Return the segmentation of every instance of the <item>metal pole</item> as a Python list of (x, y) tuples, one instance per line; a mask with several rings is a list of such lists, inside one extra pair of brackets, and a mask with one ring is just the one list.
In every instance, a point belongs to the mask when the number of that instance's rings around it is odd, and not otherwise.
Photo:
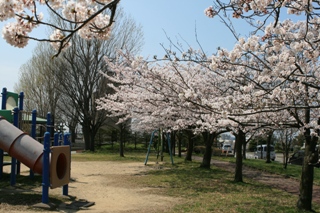
[[(7, 88), (3, 88), (2, 91), (2, 98), (1, 109), (6, 109), (7, 99)], [(4, 150), (0, 149), (0, 178), (2, 178), (3, 170), (3, 151)]]
[(46, 125), (47, 129), (46, 131), (50, 133), (51, 136), (51, 129), (52, 131), (51, 124), (51, 114), (49, 111), (47, 114), (47, 127)]
[[(2, 105), (1, 109), (4, 110), (6, 109), (6, 105), (7, 89), (5, 88), (3, 88), (1, 95), (2, 93)], [(3, 174), (3, 168), (4, 152), (1, 148), (0, 151), (0, 178), (2, 178)]]
[[(69, 133), (65, 133), (67, 134), (64, 134), (64, 145), (69, 145), (70, 147), (70, 142), (69, 138), (70, 134)], [(63, 186), (63, 195), (66, 195), (67, 197), (68, 193), (68, 184), (67, 184)], [(70, 164), (72, 163), (70, 162), (69, 162)], [(71, 162), (71, 157), (70, 160)], [(71, 152), (71, 149), (70, 150)]]
[[(23, 110), (24, 94), (23, 92), (20, 92), (19, 99), (19, 110), (18, 114), (19, 113), (21, 112), (21, 114)], [(20, 173), (21, 167), (21, 162), (19, 161), (17, 161), (17, 175), (21, 174)], [(22, 122), (21, 124), (23, 117), (21, 116), (19, 116), (19, 120), (17, 120), (21, 122), (20, 123), (18, 121), (18, 126), (16, 127), (21, 128), (22, 124)]]
[(62, 145), (63, 145), (63, 138), (64, 140), (63, 135), (61, 132), (59, 135), (59, 143), (57, 144)]
[[(31, 137), (34, 139), (36, 139), (36, 121), (37, 111), (34, 109), (32, 112), (31, 128)], [(34, 173), (30, 168), (30, 177), (31, 179), (34, 178)]]
[(59, 146), (59, 133), (54, 133), (54, 146)]
[(146, 166), (147, 163), (150, 151), (154, 136), (155, 132), (159, 130), (154, 130), (151, 135), (151, 136), (148, 149), (145, 161), (144, 165), (145, 164)]
[(161, 135), (161, 129), (159, 129), (158, 136), (157, 150), (157, 154), (156, 161), (157, 159), (156, 163), (158, 164), (158, 159), (160, 155), (160, 150), (161, 138), (160, 133)]
[(34, 109), (32, 112), (32, 118), (31, 123), (32, 121), (31, 130), (31, 137), (35, 139), (36, 139), (36, 122), (37, 110)]
[(20, 92), (19, 99), (19, 110), (22, 111), (23, 109), (24, 97), (24, 93), (22, 92)]
[(7, 88), (3, 88), (1, 95), (2, 93), (2, 105), (1, 109), (4, 110), (6, 109), (7, 95)]
[[(10, 182), (11, 186), (14, 186), (16, 183), (16, 173), (17, 161), (13, 156), (11, 159), (11, 167)], [(14, 113), (14, 117), (13, 122), (14, 126), (18, 127), (19, 119), (19, 110), (16, 106), (16, 109), (15, 107), (13, 111)]]
[(48, 132), (46, 132), (44, 136), (44, 145), (43, 156), (43, 160), (42, 179), (42, 203), (48, 204), (49, 202), (49, 163), (50, 145), (50, 133)]
[(161, 144), (160, 143), (161, 147), (161, 153), (160, 151), (161, 159), (160, 157), (161, 161), (162, 162), (164, 158), (164, 153), (163, 155), (164, 150), (163, 135), (162, 127), (161, 129), (160, 127), (159, 133)]

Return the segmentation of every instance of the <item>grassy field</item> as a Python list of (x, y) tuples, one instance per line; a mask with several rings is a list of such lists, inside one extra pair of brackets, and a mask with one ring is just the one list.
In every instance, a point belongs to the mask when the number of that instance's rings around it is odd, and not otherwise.
[[(145, 175), (135, 176), (130, 179), (136, 186), (156, 188), (159, 194), (178, 198), (182, 201), (174, 207), (170, 212), (196, 212), (200, 213), (211, 212), (237, 212), (241, 213), (278, 212), (300, 212), (295, 207), (297, 196), (275, 189), (268, 187), (249, 179), (244, 178), (244, 183), (233, 183), (233, 174), (214, 167), (210, 169), (201, 169), (198, 162), (185, 162), (183, 158), (174, 157), (174, 165), (171, 164), (169, 155), (164, 155), (164, 163), (157, 164), (158, 168), (151, 170)], [(146, 155), (145, 149), (137, 150), (131, 149), (127, 147), (124, 158), (119, 156), (117, 148), (112, 149), (106, 147), (94, 153), (84, 153), (72, 155), (72, 161), (104, 161), (144, 162)], [(282, 170), (282, 165), (277, 163), (267, 164), (263, 161), (259, 160), (246, 160), (244, 163), (253, 167), (298, 178), (302, 167), (290, 165), (286, 171)], [(35, 194), (13, 199), (9, 197), (5, 198), (0, 193), (0, 202), (7, 202), (12, 205), (16, 202), (27, 202), (27, 204), (32, 204), (33, 200), (39, 201), (39, 195)], [(17, 181), (25, 183), (18, 185), (21, 189), (39, 186), (41, 179), (37, 178), (35, 183), (30, 181), (28, 177), (18, 177), (26, 179)], [(7, 186), (9, 177), (5, 176), (0, 183), (0, 189)], [(153, 151), (149, 157), (149, 162), (153, 162), (157, 161), (156, 155)], [(316, 212), (320, 212), (320, 205), (314, 203), (313, 207)], [(56, 198), (50, 198), (54, 203), (64, 202), (58, 197)], [(234, 161), (234, 158), (216, 158), (222, 160)], [(154, 166), (154, 164), (147, 164), (147, 166)], [(317, 178), (319, 174), (317, 170), (316, 174)]]
[[(271, 173), (283, 175), (285, 177), (296, 178), (294, 179), (300, 180), (301, 172), (302, 167), (300, 165), (296, 165), (288, 164), (286, 169), (284, 169), (282, 163), (276, 162), (276, 161), (269, 163), (265, 163), (265, 160), (257, 159), (247, 159), (243, 161), (244, 165), (264, 171)], [(314, 184), (320, 185), (320, 168), (314, 168)], [(235, 163), (235, 158), (229, 157), (231, 158), (219, 157), (213, 157), (216, 159)]]

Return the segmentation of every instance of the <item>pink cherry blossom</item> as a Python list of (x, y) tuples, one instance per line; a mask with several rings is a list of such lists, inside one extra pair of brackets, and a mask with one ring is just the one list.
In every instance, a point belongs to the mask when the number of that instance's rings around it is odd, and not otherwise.
[[(57, 0), (48, 1), (38, 0), (0, 0), (0, 21), (6, 21), (10, 22), (2, 29), (3, 34), (3, 38), (10, 44), (17, 47), (23, 47), (27, 45), (30, 38), (31, 39), (41, 41), (53, 42), (52, 46), (53, 46), (58, 50), (58, 54), (61, 50), (70, 46), (70, 38), (77, 32), (82, 38), (89, 39), (94, 39), (92, 38), (107, 40), (110, 36), (112, 28), (111, 27), (116, 10), (116, 6), (120, 0), (103, 0), (98, 2), (94, 0), (67, 1)], [(34, 28), (40, 26), (51, 26), (54, 32), (50, 38), (29, 37)], [(56, 18), (72, 27), (64, 29), (60, 26), (55, 26), (55, 23), (51, 23), (44, 21), (43, 13), (40, 10), (44, 8), (49, 9)], [(109, 11), (109, 13), (105, 13), (105, 11)]]

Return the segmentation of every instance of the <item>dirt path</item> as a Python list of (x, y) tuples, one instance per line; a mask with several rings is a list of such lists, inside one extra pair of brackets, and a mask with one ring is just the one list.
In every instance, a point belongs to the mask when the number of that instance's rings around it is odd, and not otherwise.
[(173, 200), (171, 197), (166, 197), (158, 195), (156, 189), (146, 188), (137, 188), (130, 184), (130, 177), (137, 175), (142, 175), (150, 168), (145, 167), (143, 163), (129, 163), (107, 162), (72, 162), (72, 177), (74, 181), (70, 183), (70, 195), (74, 195), (81, 199), (85, 199), (96, 203), (90, 207), (90, 212), (106, 212), (110, 213), (127, 212), (152, 212), (156, 209), (161, 209), (162, 206), (170, 207)]
[[(176, 203), (178, 203), (178, 199), (159, 195), (157, 189), (153, 188), (139, 188), (130, 182), (130, 178), (137, 175), (144, 175), (146, 171), (153, 168), (144, 166), (143, 162), (135, 163), (107, 162), (100, 161), (96, 162), (90, 161), (85, 162), (72, 162), (71, 169), (71, 178), (72, 180), (69, 185), (69, 196), (76, 196), (76, 202), (71, 201), (64, 205), (60, 206), (56, 212), (66, 212), (70, 213), (75, 212), (84, 212), (86, 211), (92, 213), (125, 213), (164, 212)], [(0, 202), (0, 212), (35, 212), (27, 209), (27, 207), (22, 205), (10, 206)], [(57, 188), (49, 191), (49, 197), (53, 195), (62, 195), (62, 188)], [(94, 204), (87, 208), (79, 208), (78, 204), (90, 204)], [(22, 166), (22, 174), (29, 171), (28, 167)], [(34, 191), (39, 191), (41, 194), (41, 186)]]

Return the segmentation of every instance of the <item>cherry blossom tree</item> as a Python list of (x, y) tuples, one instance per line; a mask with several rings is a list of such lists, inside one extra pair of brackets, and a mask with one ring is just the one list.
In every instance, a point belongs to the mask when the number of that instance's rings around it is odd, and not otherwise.
[[(243, 138), (243, 133), (260, 128), (268, 132), (281, 128), (300, 128), (304, 133), (306, 140), (306, 155), (301, 178), (300, 196), (297, 205), (299, 209), (311, 210), (313, 173), (312, 164), (318, 160), (315, 145), (318, 139), (319, 121), (319, 99), (318, 95), (319, 85), (318, 59), (319, 55), (319, 33), (318, 2), (292, 1), (276, 2), (260, 0), (256, 1), (233, 1), (226, 3), (217, 0), (214, 5), (205, 10), (206, 15), (210, 17), (218, 16), (226, 18), (230, 10), (234, 18), (243, 18), (251, 25), (255, 27), (253, 34), (247, 39), (239, 38), (233, 50), (220, 49), (210, 60), (204, 53), (195, 58), (190, 57), (191, 51), (179, 57), (174, 53), (165, 56), (171, 64), (161, 64), (151, 67), (146, 62), (139, 60), (126, 61), (123, 70), (131, 70), (131, 78), (124, 87), (128, 89), (120, 92), (129, 96), (129, 88), (137, 94), (144, 94), (148, 98), (138, 99), (142, 105), (132, 99), (128, 102), (120, 98), (122, 105), (126, 111), (118, 107), (122, 112), (131, 117), (134, 110), (139, 116), (148, 111), (148, 120), (154, 119), (154, 115), (160, 115), (169, 104), (170, 108), (167, 113), (170, 123), (161, 123), (169, 127), (178, 127), (194, 125), (200, 132), (206, 130), (215, 132), (215, 128), (227, 127)], [(289, 14), (302, 15), (303, 21), (294, 22), (289, 20), (281, 21), (283, 12), (286, 7)], [(185, 124), (186, 120), (181, 118), (174, 120), (172, 112), (179, 113), (184, 112), (192, 112), (190, 123)], [(190, 66), (191, 63), (193, 67), (194, 72), (187, 72), (182, 66)], [(129, 74), (120, 73), (116, 76), (128, 79)], [(129, 110), (126, 103), (130, 103), (131, 109)], [(139, 80), (138, 89), (134, 88)], [(165, 100), (169, 103), (163, 107)], [(158, 119), (157, 124), (164, 121)], [(194, 70), (196, 64), (200, 66)], [(174, 77), (174, 81), (171, 80), (170, 76)], [(210, 81), (213, 75), (215, 80)], [(135, 65), (137, 69), (132, 69)], [(117, 100), (119, 96), (112, 100)]]
[[(272, 22), (274, 26), (277, 26), (284, 17), (288, 15), (293, 15), (300, 16), (299, 18), (309, 24), (309, 20), (318, 16), (320, 12), (319, 2), (314, 0), (310, 1), (295, 0), (289, 1), (267, 1), (263, 0), (247, 1), (243, 0), (227, 1), (228, 2), (217, 0), (219, 1), (214, 1), (212, 6), (210, 6), (204, 10), (205, 15), (211, 18), (213, 18), (217, 16), (227, 18), (230, 14), (234, 18), (246, 20), (252, 26), (256, 27), (256, 32), (263, 30), (263, 26), (267, 25)], [(307, 29), (308, 27), (311, 25), (307, 25)]]
[[(98, 103), (101, 109), (105, 109), (109, 111), (113, 111), (113, 116), (120, 116), (126, 119), (130, 118), (134, 118), (136, 129), (140, 124), (142, 129), (150, 128), (155, 129), (160, 127), (175, 130), (191, 129), (196, 133), (210, 134), (206, 141), (206, 150), (201, 167), (210, 167), (210, 163), (212, 150), (211, 150), (213, 139), (220, 133), (226, 131), (226, 127), (234, 125), (239, 126), (235, 122), (225, 117), (226, 113), (222, 109), (224, 108), (221, 96), (228, 94), (223, 87), (224, 86), (223, 79), (216, 73), (211, 71), (209, 67), (210, 63), (206, 60), (206, 66), (200, 65), (191, 61), (190, 57), (196, 56), (190, 49), (189, 53), (182, 53), (180, 60), (176, 56), (168, 54), (168, 58), (174, 59), (161, 63), (148, 63), (140, 58), (133, 59), (128, 57), (116, 60), (120, 63), (115, 63), (109, 59), (109, 65), (111, 70), (115, 70), (115, 74), (106, 76), (110, 81), (119, 85), (114, 87), (115, 93), (99, 100)], [(191, 158), (192, 147), (189, 147), (186, 159)]]
[[(233, 50), (220, 49), (211, 59), (202, 54), (194, 54), (200, 57), (192, 57), (191, 50), (178, 58), (176, 53), (170, 52), (166, 57), (169, 62), (159, 62), (152, 65), (141, 59), (125, 59), (121, 60), (122, 67), (111, 67), (118, 72), (114, 81), (124, 85), (118, 88), (118, 92), (112, 97), (107, 97), (119, 103), (105, 104), (114, 107), (117, 113), (121, 112), (130, 117), (138, 116), (141, 121), (172, 128), (185, 128), (189, 126), (194, 126), (196, 131), (203, 132), (207, 130), (215, 133), (219, 127), (229, 129), (241, 138), (245, 138), (243, 133), (262, 128), (266, 133), (281, 128), (300, 128), (304, 133), (307, 141), (306, 157), (301, 180), (300, 197), (297, 206), (302, 209), (311, 209), (313, 173), (312, 163), (316, 160), (311, 157), (316, 156), (315, 145), (317, 140), (319, 103), (318, 90), (319, 81), (318, 56), (318, 17), (307, 21), (315, 24), (307, 28), (306, 23), (302, 21), (295, 23), (289, 20), (276, 24), (272, 23), (264, 28), (265, 35), (253, 35), (247, 39), (240, 38)], [(241, 167), (235, 171), (241, 181)], [(241, 148), (237, 153), (237, 159), (241, 159)]]
[[(76, 33), (81, 37), (85, 39), (90, 39), (95, 38), (104, 40), (110, 38), (111, 28), (114, 21), (117, 6), (120, 0), (84, 1), (63, 1), (59, 0), (55, 1), (41, 0), (22, 1), (20, 0), (0, 0), (0, 21), (5, 22), (9, 21), (2, 30), (3, 37), (7, 42), (13, 46), (21, 48), (25, 47), (30, 39), (40, 41), (51, 42), (52, 46), (57, 50), (57, 55), (64, 49), (71, 45), (71, 37)], [(48, 38), (42, 38), (36, 37), (31, 34), (34, 29), (41, 26), (45, 26), (53, 29), (52, 35)], [(61, 28), (60, 25), (56, 25), (46, 20), (42, 11), (46, 9), (49, 10), (58, 19), (68, 24), (68, 28)]]
[[(319, 18), (315, 18), (305, 21), (293, 22), (289, 20), (277, 23), (271, 23), (264, 28), (265, 32), (262, 36), (254, 35), (247, 39), (239, 39), (238, 43), (232, 51), (220, 50), (212, 59), (212, 69), (225, 69), (226, 77), (240, 83), (240, 88), (243, 94), (251, 95), (251, 102), (247, 102), (246, 110), (237, 115), (231, 110), (227, 116), (236, 119), (244, 115), (258, 115), (263, 118), (263, 122), (259, 125), (267, 125), (272, 128), (283, 126), (299, 128), (304, 133), (306, 140), (306, 154), (305, 161), (302, 172), (300, 188), (300, 195), (297, 206), (301, 209), (311, 210), (313, 174), (313, 167), (310, 165), (318, 160), (318, 154), (315, 148), (318, 139), (319, 119), (318, 115), (319, 111), (319, 99), (318, 94), (319, 86), (319, 43), (318, 45), (319, 34), (318, 30), (319, 24)], [(238, 105), (246, 106), (242, 103), (238, 101)], [(229, 101), (229, 105), (234, 101)]]

